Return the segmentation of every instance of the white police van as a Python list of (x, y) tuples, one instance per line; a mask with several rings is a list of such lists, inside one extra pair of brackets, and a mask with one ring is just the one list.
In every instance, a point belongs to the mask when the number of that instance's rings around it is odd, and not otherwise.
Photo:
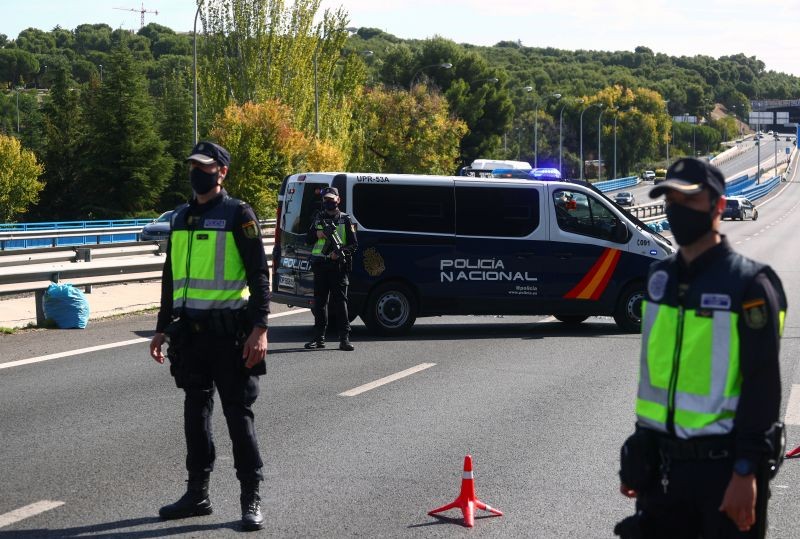
[(350, 316), (360, 316), (370, 330), (382, 334), (397, 334), (409, 330), (417, 317), (456, 314), (552, 315), (563, 322), (576, 324), (593, 315), (611, 315), (625, 331), (638, 331), (649, 264), (674, 252), (670, 242), (609, 200), (601, 192), (582, 182), (360, 173), (304, 173), (286, 177), (281, 185), (274, 257), (272, 302), (308, 307), (313, 306), (313, 279), (306, 233), (320, 204), (320, 190), (329, 186), (337, 187), (342, 200), (340, 207), (352, 216), (359, 242), (350, 281)]

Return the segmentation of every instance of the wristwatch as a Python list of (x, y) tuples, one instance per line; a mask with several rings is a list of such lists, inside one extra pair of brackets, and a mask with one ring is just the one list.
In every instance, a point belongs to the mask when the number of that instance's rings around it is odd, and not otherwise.
[(734, 473), (740, 476), (745, 476), (753, 474), (755, 471), (755, 466), (754, 462), (746, 458), (739, 458), (735, 460), (733, 468)]

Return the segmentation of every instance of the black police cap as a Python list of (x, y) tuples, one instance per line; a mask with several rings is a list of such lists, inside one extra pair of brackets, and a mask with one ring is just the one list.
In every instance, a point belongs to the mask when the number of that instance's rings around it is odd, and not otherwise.
[(230, 166), (230, 154), (226, 149), (219, 145), (212, 142), (202, 141), (195, 145), (186, 161), (195, 161), (207, 166), (215, 162), (222, 166)]

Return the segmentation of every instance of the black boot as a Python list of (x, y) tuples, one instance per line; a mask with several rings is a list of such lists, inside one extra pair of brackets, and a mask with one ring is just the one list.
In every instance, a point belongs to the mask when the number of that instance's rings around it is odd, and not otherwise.
[(319, 337), (303, 345), (307, 349), (318, 349), (325, 348), (325, 342), (324, 337)]
[(175, 503), (160, 508), (159, 513), (160, 518), (166, 520), (178, 519), (196, 516), (208, 515), (213, 512), (212, 505), (209, 498), (208, 487), (209, 489), (209, 477), (203, 477), (201, 478), (189, 478), (187, 492)]
[(242, 526), (245, 531), (253, 531), (263, 529), (264, 525), (264, 519), (260, 505), (259, 485), (258, 481), (241, 481), (241, 494), (240, 498), (242, 514)]
[(354, 346), (350, 343), (349, 338), (348, 336), (345, 336), (340, 339), (340, 342), (339, 349), (345, 351), (352, 351), (354, 350)]

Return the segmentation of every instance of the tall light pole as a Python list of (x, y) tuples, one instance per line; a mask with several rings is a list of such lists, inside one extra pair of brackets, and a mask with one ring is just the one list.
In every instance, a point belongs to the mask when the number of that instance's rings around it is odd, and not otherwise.
[(16, 101), (17, 123), (17, 131), (19, 134), (20, 130), (20, 118), (19, 99), (20, 87), (16, 87)]
[[(563, 113), (564, 109), (567, 105), (566, 101), (562, 106), (559, 113), (559, 173), (563, 176)], [(583, 99), (581, 98), (576, 102), (583, 103)]]
[[(669, 130), (668, 129), (667, 136), (666, 156), (666, 160), (667, 168), (668, 168), (670, 164), (669, 150), (670, 142)], [(669, 114), (669, 110), (668, 105), (670, 101), (668, 99), (664, 101), (664, 102), (667, 115), (671, 123), (671, 118)]]
[(103, 79), (103, 65), (101, 64), (99, 64), (100, 72), (100, 79), (102, 85)]
[(761, 171), (760, 170), (760, 139), (758, 131), (755, 138), (755, 144), (757, 148), (757, 158), (756, 185), (760, 184)]
[[(534, 135), (534, 168), (538, 168), (538, 114), (539, 108), (542, 104), (541, 100), (537, 100), (535, 107)], [(557, 100), (561, 98), (561, 93), (553, 93), (546, 96), (545, 100), (552, 98)], [(526, 91), (530, 92), (533, 89), (530, 87), (525, 87)]]
[(598, 118), (598, 153), (597, 158), (598, 162), (597, 175), (597, 180), (600, 181), (601, 179), (602, 162), (601, 155), (601, 122), (602, 116), (605, 111), (604, 105), (602, 103), (600, 106), (600, 112)]
[(413, 86), (417, 76), (424, 70), (428, 68), (435, 67), (439, 67), (445, 69), (449, 69), (453, 67), (452, 63), (444, 62), (445, 63), (440, 63), (427, 65), (422, 67), (415, 72), (410, 81), (409, 86), (409, 91), (413, 90)]
[(612, 110), (614, 111), (613, 132), (613, 141), (614, 149), (613, 153), (614, 167), (614, 179), (618, 179), (617, 168), (617, 120), (619, 112), (626, 112), (631, 109), (627, 108), (622, 110), (618, 107), (614, 107)]
[(774, 176), (777, 177), (777, 143), (779, 139), (779, 138), (776, 134), (774, 137)]
[(583, 140), (583, 125), (582, 121), (584, 113), (590, 108), (596, 106), (603, 106), (599, 103), (594, 103), (584, 107), (582, 111), (581, 111), (579, 123), (580, 123), (580, 165), (580, 180), (583, 181), (584, 179), (584, 163)]
[[(193, 35), (193, 144), (196, 145), (198, 141), (198, 96), (197, 73), (197, 20), (203, 4), (203, 0), (198, 0), (196, 13), (194, 18)], [(101, 83), (102, 81), (102, 64), (101, 67)]]

